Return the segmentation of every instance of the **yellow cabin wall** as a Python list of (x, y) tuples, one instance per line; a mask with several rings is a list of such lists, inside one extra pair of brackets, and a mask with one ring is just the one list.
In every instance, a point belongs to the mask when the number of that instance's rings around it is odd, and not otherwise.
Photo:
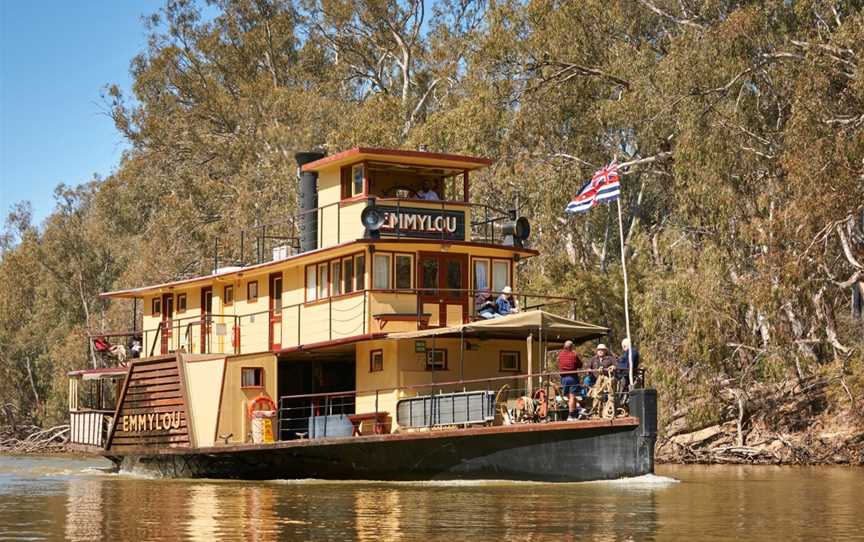
[[(236, 354), (232, 341), (235, 322), (239, 324), (241, 354), (270, 351), (269, 292), (269, 275), (281, 271), (283, 283), (281, 324), (274, 330), (276, 343), (286, 348), (372, 333), (410, 331), (418, 329), (416, 322), (389, 321), (383, 328), (371, 315), (394, 313), (414, 313), (416, 309), (416, 294), (375, 291), (367, 292), (364, 312), (363, 294), (353, 294), (305, 303), (305, 271), (307, 267), (361, 253), (366, 254), (365, 283), (371, 289), (372, 248), (364, 244), (350, 244), (344, 247), (259, 269), (246, 269), (233, 276), (223, 277), (192, 286), (161, 291), (159, 295), (147, 295), (143, 299), (144, 352), (149, 354), (162, 315), (151, 315), (152, 299), (170, 291), (175, 297), (175, 310), (177, 295), (183, 293), (187, 295), (187, 310), (183, 313), (175, 312), (170, 349), (201, 353), (200, 324), (194, 324), (190, 338), (186, 333), (188, 323), (200, 319), (201, 288), (212, 285), (214, 313), (210, 353)], [(415, 267), (421, 252), (463, 254), (467, 256), (468, 288), (474, 287), (472, 262), (479, 258), (492, 260), (511, 260), (513, 255), (510, 249), (504, 248), (441, 244), (436, 242), (408, 243), (385, 239), (374, 244), (374, 251), (413, 254)], [(459, 306), (449, 306), (447, 312), (447, 325), (461, 324), (464, 314)], [(432, 315), (429, 325), (438, 325), (438, 305), (434, 303), (422, 306), (422, 311)], [(258, 282), (258, 300), (247, 299), (247, 285), (252, 281)], [(234, 301), (229, 306), (224, 303), (224, 288), (229, 285), (234, 289)], [(473, 296), (468, 296), (468, 314), (474, 313)], [(154, 353), (161, 353), (158, 340)], [(416, 271), (412, 286), (417, 287)], [(512, 287), (518, 291), (518, 285), (510, 283)], [(332, 315), (332, 329), (328, 326)]]
[(341, 167), (333, 167), (319, 172), (318, 181), (318, 207), (321, 208), (340, 201), (341, 197)]
[(188, 411), (195, 442), (197, 446), (202, 447), (212, 446), (215, 440), (225, 361), (225, 357), (183, 356), (183, 366), (187, 383)]
[[(271, 353), (227, 357), (225, 365), (224, 381), (222, 387), (222, 396), (219, 407), (218, 435), (234, 434), (228, 441), (233, 443), (247, 442), (250, 429), (246, 414), (250, 401), (260, 395), (267, 395), (277, 402), (277, 370), (276, 356)], [(264, 388), (241, 388), (241, 368), (263, 367), (264, 371)]]
[[(435, 339), (434, 348), (447, 350), (447, 370), (433, 372), (425, 369), (425, 354), (415, 352), (415, 340), (384, 340), (360, 342), (356, 348), (357, 413), (375, 412), (375, 390), (379, 389), (421, 385), (436, 382), (450, 382), (460, 380), (460, 339)], [(516, 377), (527, 372), (527, 351), (525, 341), (514, 340), (491, 340), (483, 341), (466, 339), (466, 343), (474, 345), (477, 349), (464, 351), (464, 380), (489, 378), (514, 377), (509, 379), (452, 386), (432, 386), (411, 390), (385, 391), (378, 393), (378, 411), (388, 411), (393, 419), (392, 429), (396, 428), (395, 412), (398, 399), (418, 395), (427, 395), (433, 392), (489, 389), (497, 390), (507, 383), (513, 389), (525, 389), (525, 380)], [(500, 371), (500, 351), (516, 351), (520, 353), (520, 368), (518, 372)], [(384, 371), (369, 372), (370, 351), (377, 349), (384, 350)], [(429, 351), (433, 348), (433, 340), (423, 339)]]
[[(396, 391), (385, 389), (397, 387), (398, 377), (398, 369), (396, 357), (398, 353), (398, 342), (394, 340), (377, 340), (358, 343), (355, 350), (356, 360), (356, 376), (355, 380), (357, 393), (355, 411), (359, 413), (376, 412), (376, 397), (375, 390), (383, 390), (378, 395), (377, 412), (385, 411), (390, 412), (393, 423), (391, 427), (395, 427), (395, 417)], [(383, 371), (370, 372), (370, 352), (379, 349), (383, 350), (384, 356)]]

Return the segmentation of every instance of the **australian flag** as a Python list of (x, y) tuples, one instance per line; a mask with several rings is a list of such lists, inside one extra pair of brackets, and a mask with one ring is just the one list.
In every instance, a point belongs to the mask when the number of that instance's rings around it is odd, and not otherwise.
[(582, 186), (578, 193), (571, 202), (567, 205), (566, 212), (571, 213), (581, 213), (586, 212), (592, 208), (597, 202), (616, 200), (620, 195), (620, 178), (617, 164), (611, 163), (593, 174), (592, 179)]

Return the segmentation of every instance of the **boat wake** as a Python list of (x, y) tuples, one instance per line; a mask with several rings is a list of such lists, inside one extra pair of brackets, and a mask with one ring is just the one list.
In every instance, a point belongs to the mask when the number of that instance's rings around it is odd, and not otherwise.
[(648, 474), (640, 476), (614, 479), (610, 480), (602, 480), (587, 482), (583, 482), (586, 484), (594, 484), (611, 485), (615, 486), (644, 488), (652, 487), (673, 485), (681, 482), (674, 478), (652, 474)]

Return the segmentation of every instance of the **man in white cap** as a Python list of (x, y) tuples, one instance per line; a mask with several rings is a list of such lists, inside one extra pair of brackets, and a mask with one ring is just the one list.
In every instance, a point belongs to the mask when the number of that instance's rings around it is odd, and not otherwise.
[(595, 377), (600, 374), (605, 373), (611, 368), (615, 369), (617, 362), (616, 358), (610, 354), (605, 344), (601, 343), (597, 345), (596, 353), (589, 361), (589, 367), (594, 373)]
[(498, 314), (504, 316), (518, 312), (518, 308), (515, 306), (515, 302), (513, 300), (511, 287), (509, 285), (504, 287), (496, 302), (496, 310)]
[[(629, 368), (630, 359), (629, 352), (631, 348), (630, 341), (626, 338), (624, 338), (621, 343), (622, 349), (622, 354), (617, 363), (616, 374), (617, 378), (625, 383), (625, 388), (629, 390), (632, 385), (629, 378), (630, 373)], [(639, 352), (634, 346), (632, 349), (632, 359), (634, 379), (639, 367)]]

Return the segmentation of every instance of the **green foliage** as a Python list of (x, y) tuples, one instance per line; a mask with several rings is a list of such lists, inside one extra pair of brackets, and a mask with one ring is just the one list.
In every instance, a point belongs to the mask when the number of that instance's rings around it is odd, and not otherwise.
[(835, 371), (860, 395), (864, 326), (850, 316), (848, 288), (864, 263), (864, 135), (863, 18), (861, 1), (758, 2), (641, 0), (637, 2), (586, 0), (581, 2), (444, 0), (429, 5), (413, 0), (332, 1), (214, 0), (216, 18), (204, 19), (194, 1), (171, 0), (149, 20), (149, 47), (131, 62), (134, 84), (131, 97), (110, 86), (104, 94), (118, 129), (132, 144), (114, 175), (77, 188), (59, 187), (56, 211), (40, 226), (31, 225), (26, 205), (14, 209), (1, 242), (0, 281), (16, 285), (16, 296), (0, 296), (0, 394), (20, 416), (53, 419), (62, 416), (63, 371), (90, 363), (82, 338), (86, 331), (128, 326), (129, 304), (100, 301), (97, 292), (200, 273), (217, 236), (282, 216), (296, 207), (293, 152), (320, 147), (332, 152), (361, 144), (488, 155), (496, 165), (472, 177), (472, 198), (505, 209), (515, 204), (532, 220), (533, 244), (543, 255), (520, 263), (521, 290), (575, 297), (576, 304), (549, 307), (613, 327), (615, 343), (623, 336), (623, 286), (615, 207), (607, 204), (578, 217), (564, 216), (563, 207), (593, 170), (613, 159), (637, 163), (625, 169), (623, 203), (635, 338), (667, 409), (681, 408), (696, 396), (712, 397), (724, 386), (742, 386)]

